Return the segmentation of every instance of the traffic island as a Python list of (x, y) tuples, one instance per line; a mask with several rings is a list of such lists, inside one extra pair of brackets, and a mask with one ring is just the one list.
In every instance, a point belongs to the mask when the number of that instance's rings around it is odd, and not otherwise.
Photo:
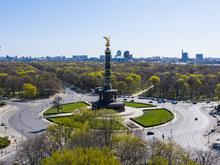
[(142, 116), (135, 118), (131, 118), (131, 120), (135, 122), (145, 128), (150, 127), (161, 125), (166, 123), (170, 121), (174, 118), (174, 114), (170, 111), (166, 109), (162, 108), (160, 109), (153, 109), (143, 110), (144, 114)]
[(129, 101), (124, 101), (125, 106), (131, 107), (134, 108), (144, 108), (157, 107), (151, 104), (137, 102)]
[(58, 110), (55, 108), (54, 107), (50, 108), (43, 112), (44, 117), (45, 116), (47, 115), (51, 115), (66, 113), (71, 113), (75, 110), (82, 108), (85, 108), (89, 106), (90, 105), (85, 102), (74, 102), (72, 103), (62, 104), (61, 107), (62, 107), (59, 111), (59, 112), (58, 114)]

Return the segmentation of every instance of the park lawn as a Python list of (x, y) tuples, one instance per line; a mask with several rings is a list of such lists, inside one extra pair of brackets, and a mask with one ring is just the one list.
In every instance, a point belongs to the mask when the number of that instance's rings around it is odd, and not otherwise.
[(0, 137), (0, 149), (4, 148), (10, 145), (11, 141), (10, 143), (10, 140), (8, 140), (8, 137)]
[[(103, 123), (107, 122), (102, 119), (95, 119), (97, 120), (93, 120), (93, 122), (91, 124), (92, 128), (95, 129), (102, 129), (104, 125), (107, 125)], [(125, 128), (125, 126), (124, 126), (119, 122), (115, 120), (112, 120), (111, 123), (107, 123), (110, 124), (114, 125), (113, 126), (113, 129), (116, 130), (124, 130)]]
[[(72, 102), (74, 103), (70, 103), (64, 104), (62, 106), (62, 110), (61, 108), (59, 112), (62, 113), (70, 113), (77, 109), (82, 108), (84, 108), (88, 106), (89, 105), (84, 102)], [(57, 114), (57, 109), (53, 107), (51, 108), (50, 108), (43, 113), (43, 115), (48, 115)]]
[(71, 116), (66, 116), (64, 117), (53, 117), (45, 118), (48, 120), (52, 122), (58, 124), (62, 124), (66, 122), (64, 121), (71, 119)]
[[(71, 116), (68, 116), (64, 117), (54, 117), (48, 118), (46, 119), (57, 124), (61, 124), (61, 125), (65, 123), (67, 123), (68, 124), (71, 119)], [(104, 121), (101, 119), (96, 119), (94, 120), (93, 120), (89, 122), (91, 126), (92, 129), (102, 129), (103, 127)], [(125, 126), (124, 126), (119, 122), (115, 120), (113, 120), (111, 124), (113, 125), (113, 129), (116, 130), (124, 130), (125, 128)]]
[(149, 127), (158, 125), (163, 124), (167, 122), (172, 120), (174, 117), (173, 113), (163, 108), (161, 109), (155, 109), (149, 110), (145, 110), (143, 115), (137, 118), (131, 119), (144, 127)]
[(155, 106), (150, 104), (137, 102), (130, 102), (126, 101), (124, 102), (125, 106), (136, 108), (142, 108), (155, 107)]

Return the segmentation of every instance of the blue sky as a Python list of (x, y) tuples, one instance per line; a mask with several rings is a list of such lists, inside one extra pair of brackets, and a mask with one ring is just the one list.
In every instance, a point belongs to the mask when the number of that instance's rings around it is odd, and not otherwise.
[(129, 50), (136, 57), (145, 57), (158, 55), (163, 56), (173, 56), (180, 57), (181, 49), (189, 52), (192, 58), (197, 53), (204, 53), (205, 56), (220, 57), (220, 0), (0, 0), (0, 46), (1, 44), (0, 55), (6, 55), (4, 54), (23, 56), (51, 56), (60, 55), (71, 56), (74, 54), (87, 54), (93, 56), (98, 56), (103, 53), (105, 41), (101, 36), (106, 35), (111, 36), (111, 47), (113, 54), (118, 50)]

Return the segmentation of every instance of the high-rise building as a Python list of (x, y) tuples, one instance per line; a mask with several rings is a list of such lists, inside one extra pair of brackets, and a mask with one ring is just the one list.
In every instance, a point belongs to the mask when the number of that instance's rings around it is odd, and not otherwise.
[(119, 50), (118, 50), (115, 57), (121, 57), (122, 52)]
[(203, 61), (203, 54), (196, 54), (196, 61), (199, 62)]
[(130, 55), (130, 53), (127, 49), (127, 51), (124, 51), (124, 57), (125, 59), (129, 59)]
[(131, 60), (133, 56), (134, 55), (130, 54), (130, 52), (128, 50), (124, 52), (124, 58), (127, 60)]
[(103, 61), (105, 60), (105, 55), (100, 55), (100, 60)]
[(184, 52), (182, 49), (182, 56), (181, 60), (184, 62), (188, 62), (189, 58), (188, 56), (188, 52)]

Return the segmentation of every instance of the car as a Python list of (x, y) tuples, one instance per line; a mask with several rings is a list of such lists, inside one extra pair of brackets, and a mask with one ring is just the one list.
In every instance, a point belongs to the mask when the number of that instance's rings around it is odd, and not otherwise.
[(134, 102), (134, 100), (129, 101), (132, 102)]
[(158, 98), (157, 103), (163, 103), (163, 102), (160, 98), (159, 100)]
[(197, 119), (199, 118), (195, 117), (195, 121), (199, 120)]
[(131, 98), (134, 99), (133, 95)]
[(220, 143), (219, 142), (215, 142), (214, 144), (213, 142), (212, 148), (215, 149), (220, 149)]
[(220, 126), (220, 121), (217, 121), (217, 126)]
[(154, 135), (154, 132), (150, 131), (149, 132), (148, 130), (147, 135)]
[(125, 98), (122, 100), (127, 101), (127, 99)]
[(197, 102), (195, 101), (193, 101), (192, 104), (197, 104)]
[(5, 126), (5, 123), (1, 123), (0, 125), (3, 126)]
[(171, 103), (173, 104), (177, 104), (178, 102), (174, 100), (173, 99)]
[(218, 116), (214, 115), (212, 116), (215, 118)]
[(206, 101), (207, 104), (211, 102), (210, 101)]
[(211, 133), (215, 133), (215, 129), (211, 129)]
[(150, 100), (149, 103), (153, 103), (154, 102)]

